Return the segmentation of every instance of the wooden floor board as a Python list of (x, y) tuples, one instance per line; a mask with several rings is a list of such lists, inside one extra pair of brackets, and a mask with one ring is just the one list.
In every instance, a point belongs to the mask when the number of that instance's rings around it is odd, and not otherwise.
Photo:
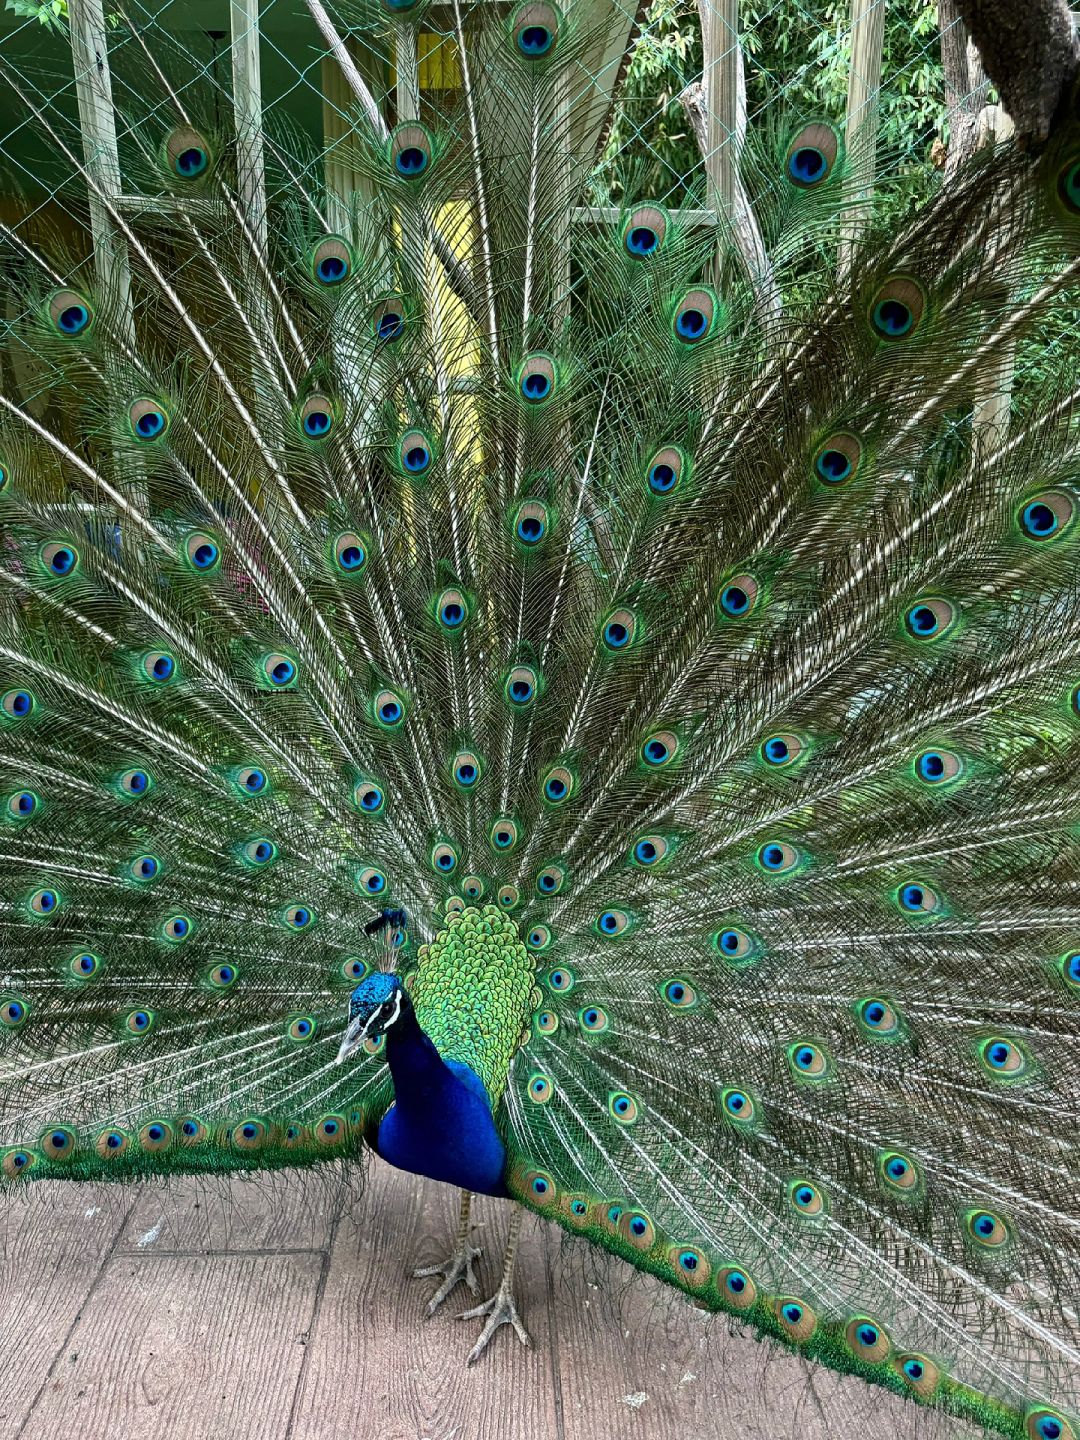
[[(0, 1434), (15, 1440), (450, 1440), (832, 1440), (974, 1440), (973, 1433), (851, 1378), (833, 1376), (692, 1307), (677, 1294), (527, 1216), (522, 1231), (515, 1292), (534, 1345), (526, 1350), (505, 1326), (475, 1367), (464, 1364), (481, 1324), (454, 1317), (474, 1302), (460, 1286), (430, 1322), (422, 1318), (437, 1281), (406, 1276), (446, 1252), (456, 1221), (456, 1194), (375, 1162), (359, 1199), (336, 1183), (176, 1182), (137, 1191), (40, 1183), (5, 1213), (0, 1233)], [(482, 1199), (474, 1205), (481, 1293), (486, 1299), (497, 1283), (508, 1215), (506, 1204)]]

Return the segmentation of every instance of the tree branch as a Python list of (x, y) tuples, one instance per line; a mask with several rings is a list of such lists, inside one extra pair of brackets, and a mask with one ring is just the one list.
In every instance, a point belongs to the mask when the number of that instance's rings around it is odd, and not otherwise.
[(941, 8), (944, 29), (944, 11), (954, 8), (965, 24), (990, 79), (999, 92), (1021, 140), (1038, 142), (1047, 139), (1053, 118), (1080, 68), (1080, 42), (1075, 33), (1067, 0), (954, 0)]

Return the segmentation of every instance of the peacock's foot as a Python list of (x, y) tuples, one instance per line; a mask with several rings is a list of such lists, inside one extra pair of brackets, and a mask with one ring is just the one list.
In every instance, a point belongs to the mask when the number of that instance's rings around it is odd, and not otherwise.
[(444, 1276), (443, 1280), (427, 1305), (426, 1314), (431, 1317), (459, 1282), (464, 1281), (470, 1293), (474, 1295), (478, 1292), (478, 1282), (473, 1270), (473, 1262), (481, 1256), (481, 1249), (471, 1246), (467, 1242), (463, 1245), (457, 1244), (446, 1259), (433, 1265), (416, 1269), (413, 1273), (413, 1278), (424, 1278), (436, 1275)]
[(531, 1339), (521, 1320), (516, 1307), (510, 1285), (504, 1282), (495, 1295), (480, 1305), (459, 1315), (459, 1319), (466, 1320), (488, 1316), (487, 1321), (476, 1344), (468, 1355), (467, 1363), (471, 1365), (480, 1357), (497, 1329), (502, 1325), (508, 1323), (512, 1325), (521, 1343), (527, 1346), (531, 1345)]

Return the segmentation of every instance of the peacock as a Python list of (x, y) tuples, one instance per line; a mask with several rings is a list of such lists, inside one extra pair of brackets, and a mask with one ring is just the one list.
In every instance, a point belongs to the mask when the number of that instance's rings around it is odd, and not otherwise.
[(742, 197), (704, 222), (701, 178), (658, 200), (625, 169), (614, 202), (600, 166), (635, 21), (615, 0), (354, 0), (335, 17), (308, 1), (341, 87), (332, 155), (288, 116), (260, 115), (234, 66), (235, 127), (225, 79), (166, 30), (116, 6), (99, 34), (72, 0), (80, 110), (0, 52), (5, 92), (42, 149), (39, 177), (57, 201), (0, 221), (7, 321), (0, 426), (0, 1204), (42, 1179), (117, 1181), (383, 1161), (461, 1190), (460, 1221), (429, 1310), (462, 1284), (476, 1295), (469, 1198), (495, 1195), (511, 1206), (506, 1260), (470, 1361), (504, 1324), (529, 1340), (512, 1288), (514, 1255), (526, 1211), (652, 1274), (756, 1336), (1014, 1440), (1080, 1436), (1080, 1150), (1080, 445), (1076, 327), (1080, 242), (1080, 103), (1064, 81), (1042, 125), (979, 149), (946, 178), (872, 185), (856, 140), (826, 116), (788, 113), (731, 142), (717, 193)]

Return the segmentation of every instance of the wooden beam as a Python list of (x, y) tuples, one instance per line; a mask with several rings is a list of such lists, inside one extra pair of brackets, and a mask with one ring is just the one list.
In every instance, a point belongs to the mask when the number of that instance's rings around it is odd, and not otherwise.
[(704, 157), (710, 208), (727, 217), (729, 223), (734, 225), (737, 166), (736, 143), (739, 73), (738, 0), (699, 0), (702, 29), (703, 63), (703, 96), (705, 104), (706, 138)]
[(260, 250), (265, 251), (267, 239), (260, 59), (258, 0), (230, 0), (233, 83), (233, 102), (237, 143), (237, 162), (239, 195), (248, 224)]
[(843, 269), (849, 263), (862, 222), (866, 204), (873, 192), (876, 169), (876, 150), (880, 119), (880, 93), (886, 0), (852, 0), (851, 17), (851, 49), (845, 129), (845, 148), (853, 179), (849, 215), (840, 245), (840, 262)]
[(121, 194), (121, 177), (102, 0), (69, 0), (70, 33), (85, 166), (89, 182), (88, 195), (95, 267), (102, 295), (107, 299), (119, 332), (134, 352), (135, 334), (131, 295), (130, 265), (126, 242), (118, 235), (103, 198), (113, 199)]

